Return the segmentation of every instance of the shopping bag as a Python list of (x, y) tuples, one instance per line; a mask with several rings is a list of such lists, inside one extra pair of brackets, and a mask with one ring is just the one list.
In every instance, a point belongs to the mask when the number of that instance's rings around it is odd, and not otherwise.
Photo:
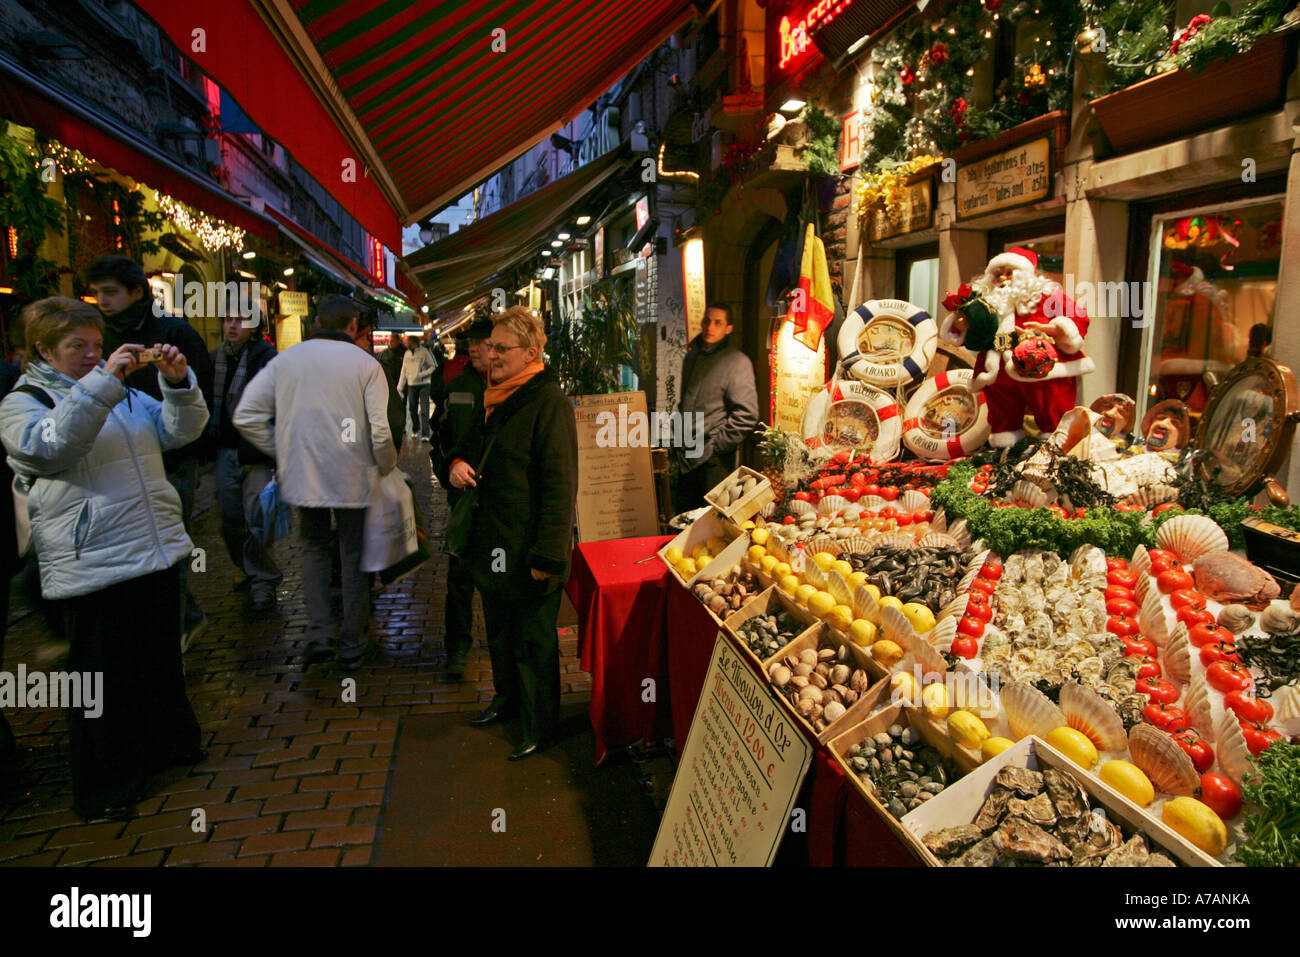
[(290, 534), (292, 521), (292, 508), (279, 497), (277, 480), (273, 477), (259, 494), (252, 504), (248, 521), (250, 533), (264, 545), (268, 546)]
[(412, 494), (411, 502), (414, 514), (417, 546), (415, 550), (378, 573), (381, 584), (386, 586), (415, 572), (432, 557), (426, 527), (418, 507), (414, 499), (414, 490), (409, 476), (406, 483)]
[(12, 484), (17, 555), (21, 558), (26, 556), (31, 548), (31, 528), (28, 501), (31, 486), (19, 475), (15, 475)]
[(416, 526), (414, 496), (403, 472), (395, 469), (377, 480), (364, 519), (361, 564), (361, 570), (365, 572), (380, 572), (396, 564), (418, 549)]

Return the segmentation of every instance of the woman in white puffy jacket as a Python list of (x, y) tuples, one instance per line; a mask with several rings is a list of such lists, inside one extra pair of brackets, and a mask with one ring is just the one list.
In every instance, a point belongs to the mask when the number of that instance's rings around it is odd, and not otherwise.
[[(70, 649), (68, 669), (82, 674), (83, 707), (68, 707), (74, 807), (85, 819), (128, 817), (151, 772), (203, 760), (199, 726), (186, 696), (180, 650), (180, 562), (189, 560), (193, 546), (182, 524), (180, 499), (164, 473), (162, 450), (182, 447), (202, 435), (209, 414), (186, 357), (174, 346), (125, 344), (102, 362), (103, 322), (97, 309), (77, 300), (57, 297), (31, 304), (24, 311), (29, 359), (23, 377), (0, 405), (0, 434), (13, 472), (30, 485), (28, 511), (44, 597), (59, 601)], [(141, 349), (155, 348), (163, 402), (126, 387), (122, 379), (144, 366), (135, 357)], [(86, 708), (85, 688), (101, 688), (100, 700)]]

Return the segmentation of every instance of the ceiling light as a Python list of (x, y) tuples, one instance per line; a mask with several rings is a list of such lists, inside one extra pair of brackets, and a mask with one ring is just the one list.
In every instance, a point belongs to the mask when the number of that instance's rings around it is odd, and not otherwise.
[(796, 98), (790, 98), (778, 109), (783, 113), (796, 113), (805, 107), (806, 102)]
[(288, 267), (284, 269), (283, 274), (285, 276), (292, 276), (295, 271), (293, 267)]
[(250, 260), (256, 258), (256, 253), (253, 251), (247, 251), (242, 254), (242, 257), (246, 260)]
[(257, 277), (255, 275), (245, 270), (237, 270), (237, 274), (245, 278), (250, 279), (254, 279)]
[(577, 216), (576, 225), (580, 226), (584, 226), (591, 222), (592, 217), (589, 215), (582, 215), (578, 217)]
[(162, 272), (161, 275), (164, 278), (168, 279), (172, 279), (177, 275), (173, 272)]
[(562, 232), (558, 234), (557, 238), (562, 241), (566, 241), (571, 238), (571, 234), (567, 232)]
[(556, 248), (561, 247), (563, 244), (561, 240), (558, 239), (551, 242), (551, 247)]

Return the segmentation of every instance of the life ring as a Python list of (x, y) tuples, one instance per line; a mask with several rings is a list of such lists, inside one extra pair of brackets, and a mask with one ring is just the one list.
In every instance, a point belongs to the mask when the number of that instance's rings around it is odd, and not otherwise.
[(972, 370), (961, 369), (941, 373), (924, 381), (908, 401), (903, 424), (902, 439), (907, 448), (921, 458), (940, 461), (968, 456), (984, 445), (990, 434), (987, 405), (984, 393), (969, 394), (968, 385), (974, 374)]
[(872, 460), (878, 462), (896, 461), (899, 452), (902, 429), (902, 411), (893, 396), (872, 386), (853, 380), (834, 380), (810, 397), (805, 407), (800, 431), (805, 441), (812, 448), (855, 449), (868, 450)]
[(914, 384), (922, 380), (937, 351), (940, 330), (932, 316), (914, 304), (899, 299), (870, 300), (846, 317), (837, 340), (841, 363), (847, 374), (858, 380), (883, 389)]

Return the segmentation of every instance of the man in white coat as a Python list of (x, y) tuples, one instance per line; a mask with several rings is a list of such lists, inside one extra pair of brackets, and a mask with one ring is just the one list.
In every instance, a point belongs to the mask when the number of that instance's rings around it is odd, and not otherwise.
[(436, 368), (436, 363), (430, 351), (417, 338), (408, 336), (406, 340), (407, 352), (403, 358), (401, 374), (398, 387), (399, 393), (405, 393), (408, 402), (411, 426), (415, 433), (411, 439), (430, 442), (430, 398), (432, 377)]
[[(356, 670), (375, 650), (368, 636), (370, 616), (368, 583), (360, 568), (364, 516), (377, 477), (391, 472), (398, 460), (387, 419), (388, 383), (378, 360), (354, 344), (359, 315), (356, 304), (343, 296), (331, 295), (322, 298), (317, 311), (318, 332), (312, 338), (283, 352), (248, 383), (232, 423), (250, 443), (275, 459), (280, 498), (298, 509), (300, 539), (304, 547), (303, 586), (310, 625), (304, 665), (336, 657), (343, 670)], [(335, 621), (329, 607), (331, 517), (337, 526), (337, 544), (342, 567), (343, 622), (334, 648)]]

